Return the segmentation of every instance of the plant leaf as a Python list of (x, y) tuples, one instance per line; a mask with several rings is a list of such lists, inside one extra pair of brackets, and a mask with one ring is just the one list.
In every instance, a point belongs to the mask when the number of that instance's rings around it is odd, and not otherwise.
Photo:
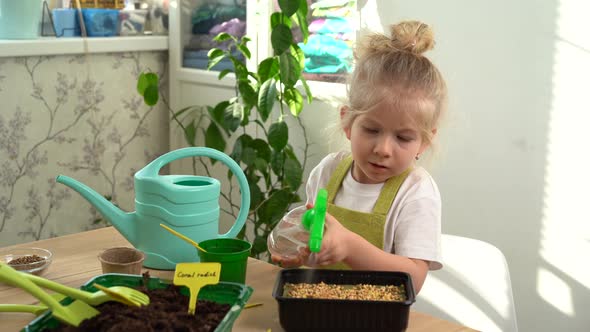
[(267, 167), (268, 169), (268, 163), (266, 160), (257, 157), (254, 162), (254, 167), (262, 173), (265, 177), (266, 178), (268, 174)]
[(270, 78), (274, 78), (277, 74), (279, 71), (279, 66), (278, 59), (275, 57), (269, 57), (261, 62), (258, 68), (258, 69), (257, 73), (261, 82), (267, 81)]
[(283, 23), (277, 25), (273, 30), (272, 28), (271, 37), (271, 42), (275, 55), (280, 55), (284, 53), (289, 47), (292, 43), (293, 39), (291, 31), (289, 27)]
[(190, 112), (191, 111), (200, 107), (196, 106), (188, 106), (174, 113), (172, 117), (174, 119), (178, 122), (176, 123), (180, 123), (180, 119), (178, 119), (180, 115), (181, 115), (188, 111)]
[(250, 121), (249, 117), (250, 119), (251, 110), (255, 105), (251, 105), (245, 104), (243, 110), (243, 116), (240, 126), (244, 127), (248, 125)]
[(210, 70), (221, 61), (225, 58), (225, 54), (222, 54), (222, 55), (212, 58), (209, 59), (207, 69)]
[(286, 146), (284, 150), (286, 158), (291, 159), (297, 159), (297, 157), (292, 149), (293, 148), (289, 145), (287, 146)]
[(247, 68), (243, 62), (232, 56), (230, 56), (230, 61), (231, 59), (233, 66), (234, 64), (234, 71), (237, 80), (247, 80), (248, 74), (249, 76), (249, 70), (248, 72)]
[(299, 0), (299, 6), (297, 12), (305, 17), (307, 17), (308, 11), (308, 1), (306, 0)]
[(267, 251), (268, 249), (267, 244), (266, 237), (262, 236), (257, 236), (254, 240), (252, 245), (251, 252), (252, 255), (258, 255)]
[(236, 113), (235, 103), (229, 104), (228, 102), (228, 106), (224, 109), (224, 123), (229, 131), (231, 133), (235, 132), (239, 126), (241, 121), (241, 115), (237, 114)]
[(252, 207), (256, 207), (261, 203), (264, 198), (263, 194), (260, 188), (257, 184), (257, 181), (251, 181), (249, 177), (248, 179), (247, 177), (250, 191), (250, 206)]
[(282, 83), (287, 87), (291, 87), (295, 86), (301, 75), (301, 68), (297, 59), (292, 55), (288, 53), (282, 53), (279, 58), (279, 62), (281, 74), (280, 78)]
[(190, 146), (195, 146), (196, 128), (194, 120), (189, 123), (190, 124), (185, 125), (184, 129), (184, 133), (185, 139)]
[(217, 150), (221, 152), (224, 152), (226, 145), (225, 140), (221, 132), (218, 127), (215, 123), (211, 122), (207, 128), (205, 134), (205, 143), (206, 147), (212, 148)]
[(138, 91), (140, 95), (144, 96), (145, 90), (150, 86), (154, 86), (158, 87), (158, 78), (157, 74), (153, 73), (141, 73), (138, 79), (137, 86), (137, 91)]
[(268, 199), (260, 205), (258, 212), (260, 219), (259, 221), (268, 225), (276, 221), (280, 220), (285, 213), (288, 207), (291, 202), (292, 196), (289, 191), (285, 190), (277, 190), (279, 191), (274, 191)]
[(218, 80), (219, 80), (223, 79), (226, 75), (234, 71), (230, 69), (225, 69), (221, 71), (218, 76)]
[(292, 24), (290, 18), (282, 13), (283, 12), (275, 12), (271, 14), (270, 21), (270, 27), (272, 31), (277, 25), (281, 24), (285, 24), (290, 29)]
[(246, 45), (240, 44), (238, 44), (237, 47), (244, 56), (248, 59), (252, 58), (251, 57), (251, 53), (249, 49)]
[(278, 0), (278, 3), (280, 8), (284, 15), (288, 16), (289, 17), (293, 15), (299, 8), (299, 3), (298, 1), (288, 0)]
[(150, 85), (145, 89), (144, 94), (144, 101), (147, 105), (152, 106), (156, 105), (158, 101), (159, 97), (159, 90), (157, 85)]
[(270, 162), (271, 156), (271, 150), (269, 144), (265, 141), (261, 139), (257, 138), (250, 143), (251, 147), (255, 149), (257, 153), (257, 157), (262, 159), (267, 162)]
[(271, 168), (274, 173), (278, 176), (281, 176), (283, 173), (283, 166), (285, 158), (284, 153), (281, 151), (272, 150), (271, 161)]
[(277, 93), (274, 79), (269, 79), (263, 83), (260, 89), (258, 97), (258, 111), (262, 119), (265, 123), (273, 109), (276, 98)]
[(254, 165), (256, 158), (256, 150), (252, 148), (248, 146), (244, 148), (242, 152), (241, 161), (245, 164), (249, 166), (254, 166)]
[(305, 55), (302, 49), (296, 44), (292, 44), (290, 47), (290, 51), (291, 53), (298, 62), (301, 69), (305, 67)]
[(209, 59), (215, 58), (221, 56), (225, 55), (224, 54), (223, 50), (222, 50), (218, 48), (213, 48), (208, 51), (207, 55)]
[(285, 92), (285, 100), (292, 114), (293, 115), (297, 117), (301, 112), (303, 108), (303, 97), (297, 88), (288, 88)]
[(252, 139), (249, 135), (245, 134), (243, 134), (237, 138), (234, 144), (233, 150), (231, 154), (232, 160), (233, 158), (236, 162), (240, 162), (242, 159), (242, 154), (245, 147), (249, 146), (252, 140)]
[(252, 87), (248, 81), (239, 81), (238, 84), (238, 89), (241, 95), (243, 100), (247, 105), (251, 105), (253, 106), (257, 104), (258, 98), (256, 92), (253, 87)]
[(313, 100), (313, 96), (311, 92), (310, 88), (304, 76), (302, 75), (300, 78), (301, 81), (304, 88), (308, 103), (311, 104)]
[(225, 32), (222, 32), (213, 38), (214, 41), (222, 42), (230, 39), (234, 39), (234, 37), (229, 34)]
[(287, 158), (284, 165), (284, 180), (286, 184), (287, 184), (291, 191), (296, 191), (300, 187), (302, 179), (303, 171), (301, 165), (297, 159)]
[(268, 141), (272, 148), (278, 151), (282, 150), (287, 144), (288, 140), (288, 128), (287, 124), (283, 121), (279, 121), (272, 124), (269, 129), (268, 136)]
[(229, 107), (230, 103), (226, 100), (226, 101), (219, 102), (214, 108), (208, 108), (208, 112), (211, 118), (219, 125), (225, 130), (226, 134), (230, 135), (229, 134), (229, 129), (225, 121), (225, 110)]
[(308, 9), (308, 5), (307, 0), (299, 0), (299, 7), (296, 14), (296, 22), (299, 26), (302, 33), (303, 41), (303, 43), (307, 43), (309, 35), (308, 25), (307, 19)]

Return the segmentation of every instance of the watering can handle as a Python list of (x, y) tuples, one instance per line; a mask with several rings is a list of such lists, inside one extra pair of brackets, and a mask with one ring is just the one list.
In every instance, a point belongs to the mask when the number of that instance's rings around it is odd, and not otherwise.
[(217, 150), (205, 147), (186, 147), (169, 152), (157, 158), (139, 171), (147, 176), (157, 176), (161, 168), (173, 161), (180, 159), (191, 157), (207, 157), (215, 159), (225, 164), (231, 171), (237, 177), (241, 192), (241, 201), (240, 210), (235, 223), (227, 233), (219, 235), (223, 238), (235, 238), (244, 225), (249, 212), (250, 204), (250, 192), (248, 182), (241, 168), (234, 160), (224, 153)]

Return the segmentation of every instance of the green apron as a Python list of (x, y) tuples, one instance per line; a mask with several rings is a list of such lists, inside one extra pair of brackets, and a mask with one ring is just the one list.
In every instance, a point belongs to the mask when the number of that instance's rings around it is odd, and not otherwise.
[[(340, 162), (331, 177), (327, 185), (328, 197), (328, 205), (327, 212), (333, 216), (345, 227), (349, 230), (361, 236), (369, 242), (379, 248), (383, 248), (384, 229), (388, 212), (397, 194), (401, 185), (409, 174), (411, 169), (406, 170), (400, 175), (389, 178), (383, 186), (373, 209), (371, 213), (357, 211), (334, 205), (334, 199), (340, 187), (342, 182), (352, 165), (352, 156), (348, 156)], [(335, 264), (323, 267), (329, 269), (351, 269), (345, 264), (341, 262)]]

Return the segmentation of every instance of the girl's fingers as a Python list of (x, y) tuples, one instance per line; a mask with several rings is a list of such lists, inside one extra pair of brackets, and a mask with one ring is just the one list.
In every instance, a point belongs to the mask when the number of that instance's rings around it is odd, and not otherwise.
[(332, 260), (328, 258), (323, 258), (325, 259), (318, 259), (317, 263), (319, 264), (317, 265), (324, 266), (333, 264)]
[(321, 252), (316, 255), (316, 263), (319, 265), (327, 265), (331, 264), (331, 258), (329, 254), (321, 253)]
[(333, 216), (328, 213), (326, 213), (325, 224), (328, 227), (333, 224), (337, 222), (337, 221)]

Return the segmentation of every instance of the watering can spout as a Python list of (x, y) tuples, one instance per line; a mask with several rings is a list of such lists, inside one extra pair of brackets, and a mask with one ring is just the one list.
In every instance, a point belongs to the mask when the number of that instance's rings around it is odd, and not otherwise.
[(62, 175), (56, 177), (56, 182), (61, 183), (75, 190), (83, 197), (107, 220), (132, 244), (135, 244), (136, 240), (136, 233), (134, 229), (135, 225), (135, 212), (129, 213), (122, 210), (117, 207), (101, 195), (86, 185), (72, 178)]

